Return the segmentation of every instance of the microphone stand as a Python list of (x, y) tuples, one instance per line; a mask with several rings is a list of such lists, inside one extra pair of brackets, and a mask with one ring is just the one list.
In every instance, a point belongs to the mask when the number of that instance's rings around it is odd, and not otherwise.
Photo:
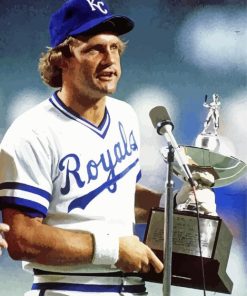
[(170, 296), (171, 283), (172, 273), (172, 255), (173, 233), (173, 193), (174, 183), (172, 179), (173, 171), (174, 153), (174, 149), (170, 143), (168, 143), (168, 153), (167, 160), (168, 168), (167, 172), (166, 191), (167, 189), (166, 203), (164, 211), (164, 264), (163, 287), (163, 296)]

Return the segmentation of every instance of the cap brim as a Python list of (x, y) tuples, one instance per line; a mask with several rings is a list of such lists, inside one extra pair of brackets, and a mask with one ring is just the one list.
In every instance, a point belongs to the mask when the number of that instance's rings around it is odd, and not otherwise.
[(134, 28), (134, 22), (130, 19), (129, 18), (124, 16), (115, 15), (107, 18), (101, 18), (96, 20), (95, 19), (93, 23), (88, 23), (78, 28), (70, 33), (71, 36), (81, 35), (82, 34), (87, 35), (96, 34), (100, 33), (104, 31), (109, 31), (114, 33), (117, 35), (122, 35), (129, 32), (130, 31)]

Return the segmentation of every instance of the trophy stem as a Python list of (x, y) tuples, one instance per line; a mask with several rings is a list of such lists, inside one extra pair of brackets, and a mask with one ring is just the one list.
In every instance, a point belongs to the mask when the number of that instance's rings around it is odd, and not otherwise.
[(202, 246), (201, 235), (200, 218), (198, 202), (197, 200), (195, 188), (193, 188), (196, 204), (197, 222), (198, 241), (198, 242), (200, 258), (201, 267), (202, 275), (202, 279), (203, 295), (206, 296), (206, 284), (205, 286), (206, 281), (205, 277), (204, 262), (202, 252)]
[(166, 191), (167, 191), (166, 204), (164, 212), (164, 249), (165, 250), (164, 255), (164, 263), (163, 284), (163, 296), (170, 296), (171, 285), (172, 271), (172, 252), (173, 230), (173, 193), (174, 183), (172, 179), (173, 173), (174, 150), (170, 143), (168, 148), (169, 148), (167, 160), (168, 166), (167, 172)]

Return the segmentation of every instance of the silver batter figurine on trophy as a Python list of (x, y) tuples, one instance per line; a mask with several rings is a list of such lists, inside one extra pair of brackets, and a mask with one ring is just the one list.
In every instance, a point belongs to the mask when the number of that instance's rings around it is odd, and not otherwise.
[(205, 120), (204, 124), (204, 128), (202, 132), (202, 134), (210, 134), (213, 132), (217, 137), (217, 131), (219, 127), (219, 107), (221, 104), (221, 102), (219, 100), (219, 95), (217, 94), (213, 94), (212, 97), (212, 102), (208, 103), (207, 100), (207, 94), (205, 97), (205, 101), (203, 105), (204, 107), (209, 108), (209, 109), (206, 120)]
[(203, 106), (209, 109), (208, 112), (207, 116), (204, 122), (204, 126), (203, 130), (197, 137), (195, 141), (195, 146), (202, 148), (206, 148), (210, 150), (215, 152), (219, 152), (220, 144), (219, 137), (218, 139), (219, 117), (219, 108), (221, 104), (219, 95), (217, 94), (213, 94), (212, 97), (212, 101), (208, 103), (208, 97), (206, 94), (205, 99)]

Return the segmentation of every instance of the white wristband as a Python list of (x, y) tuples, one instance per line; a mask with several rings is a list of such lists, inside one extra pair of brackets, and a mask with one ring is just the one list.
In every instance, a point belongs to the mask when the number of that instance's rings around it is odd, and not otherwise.
[(119, 238), (115, 236), (108, 234), (104, 234), (96, 233), (98, 234), (94, 234), (94, 256), (92, 262), (93, 264), (98, 265), (111, 265), (115, 264), (118, 260), (119, 256)]

